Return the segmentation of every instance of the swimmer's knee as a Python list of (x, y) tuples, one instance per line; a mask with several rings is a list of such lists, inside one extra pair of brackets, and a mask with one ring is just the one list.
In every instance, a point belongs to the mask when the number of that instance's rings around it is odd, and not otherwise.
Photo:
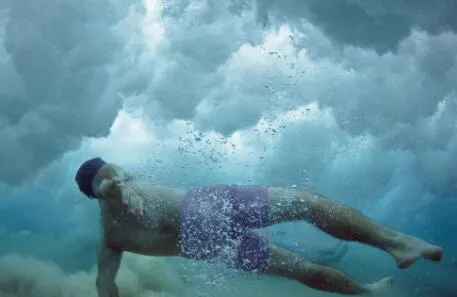
[(307, 220), (310, 215), (310, 212), (313, 208), (313, 204), (315, 203), (313, 194), (309, 191), (305, 189), (297, 188), (288, 189), (286, 188), (273, 188), (269, 193), (269, 199), (270, 221), (272, 224), (290, 221), (303, 220)]

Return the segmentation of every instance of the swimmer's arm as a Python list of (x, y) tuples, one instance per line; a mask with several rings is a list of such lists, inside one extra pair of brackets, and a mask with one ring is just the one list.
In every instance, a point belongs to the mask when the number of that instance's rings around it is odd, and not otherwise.
[(98, 263), (98, 269), (96, 279), (96, 286), (98, 297), (119, 297), (118, 288), (115, 282), (116, 277), (121, 261), (123, 252), (106, 247), (102, 247), (99, 254)]

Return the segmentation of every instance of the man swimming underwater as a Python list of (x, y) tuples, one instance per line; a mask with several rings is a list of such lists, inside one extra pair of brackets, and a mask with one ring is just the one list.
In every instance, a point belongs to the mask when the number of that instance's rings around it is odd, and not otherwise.
[(118, 297), (118, 291), (115, 280), (120, 264), (123, 252), (155, 256), (180, 256), (192, 259), (219, 262), (230, 268), (291, 278), (318, 290), (354, 295), (375, 295), (394, 281), (389, 277), (370, 284), (361, 284), (336, 269), (311, 262), (301, 256), (268, 242), (266, 238), (253, 230), (288, 221), (305, 220), (333, 236), (343, 240), (360, 242), (384, 250), (394, 257), (399, 268), (407, 268), (420, 258), (441, 261), (442, 249), (418, 238), (394, 231), (378, 224), (354, 210), (305, 189), (289, 189), (271, 186), (215, 185), (189, 190), (184, 190), (152, 184), (128, 173), (115, 164), (108, 164), (100, 158), (94, 158), (83, 163), (78, 170), (75, 178), (80, 190), (91, 199), (97, 198), (101, 209), (102, 232), (96, 286), (99, 297)]

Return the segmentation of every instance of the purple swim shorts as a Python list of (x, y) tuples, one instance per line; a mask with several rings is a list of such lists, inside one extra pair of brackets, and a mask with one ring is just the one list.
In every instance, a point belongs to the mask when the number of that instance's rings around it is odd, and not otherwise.
[(181, 256), (192, 259), (221, 263), (226, 266), (247, 271), (264, 272), (268, 267), (268, 243), (266, 237), (250, 229), (266, 227), (268, 222), (267, 186), (215, 185), (188, 191), (185, 195), (180, 214), (180, 242)]

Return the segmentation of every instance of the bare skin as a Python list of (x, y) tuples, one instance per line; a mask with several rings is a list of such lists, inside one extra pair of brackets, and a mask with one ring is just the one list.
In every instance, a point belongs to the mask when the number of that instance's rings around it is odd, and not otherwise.
[[(102, 232), (96, 284), (99, 297), (118, 297), (118, 291), (115, 281), (122, 257), (122, 252), (131, 252), (144, 255), (157, 256), (179, 256), (179, 210), (185, 191), (151, 184), (130, 176), (119, 167), (113, 164), (107, 164), (97, 173), (92, 184), (95, 194), (100, 200)], [(275, 224), (288, 221), (305, 220), (331, 235), (344, 240), (360, 242), (384, 250), (393, 256), (399, 268), (408, 267), (421, 258), (437, 261), (441, 261), (442, 249), (417, 238), (394, 231), (380, 225), (352, 209), (303, 189), (291, 191), (287, 189), (276, 187), (268, 187), (268, 200), (270, 212), (270, 223)], [(326, 291), (352, 295), (375, 295), (393, 282), (393, 278), (386, 278), (371, 284), (361, 284), (335, 269), (313, 263), (300, 256), (272, 244), (269, 248), (269, 269), (267, 273), (294, 279), (313, 288)]]

